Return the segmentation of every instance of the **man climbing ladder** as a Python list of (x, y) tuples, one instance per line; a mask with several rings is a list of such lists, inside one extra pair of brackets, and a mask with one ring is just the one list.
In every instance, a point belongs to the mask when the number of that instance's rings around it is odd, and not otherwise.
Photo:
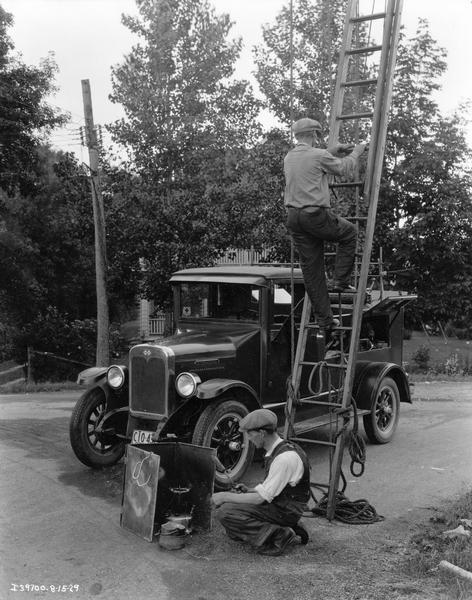
[[(391, 95), (400, 27), (402, 0), (385, 0), (383, 11), (375, 12), (375, 1), (370, 13), (362, 14), (359, 0), (348, 0), (343, 39), (339, 54), (339, 62), (330, 121), (328, 152), (313, 148), (320, 123), (304, 118), (292, 125), (299, 144), (286, 156), (285, 169), (287, 182), (286, 201), (288, 208), (288, 226), (298, 249), (307, 293), (302, 314), (294, 363), (288, 389), (284, 437), (293, 441), (326, 444), (330, 447), (330, 469), (328, 487), (327, 516), (330, 520), (334, 516), (345, 442), (353, 403), (352, 395), (371, 257)], [(320, 364), (306, 359), (305, 352), (310, 331), (326, 331), (331, 329), (339, 330), (341, 343), (337, 360), (323, 360), (329, 379), (338, 381), (327, 400), (311, 391), (307, 394), (302, 386), (303, 368), (318, 369)], [(335, 423), (334, 432), (327, 441), (297, 437), (295, 430), (295, 412), (302, 405), (323, 405), (330, 413), (330, 424)], [(354, 190), (355, 209), (348, 220), (365, 225), (361, 244), (352, 245), (355, 226), (331, 212), (329, 206), (329, 188), (338, 192), (346, 189), (346, 200)], [(338, 241), (340, 245), (336, 257), (334, 291), (338, 292), (338, 314), (333, 316), (325, 280), (323, 245), (324, 240)], [(338, 157), (348, 146), (337, 143), (341, 136), (352, 137), (354, 131), (369, 139), (369, 153), (362, 181), (345, 182), (365, 148), (362, 144), (357, 145), (349, 156)], [(360, 271), (355, 273), (356, 288), (351, 293), (351, 306), (346, 310), (342, 297), (347, 288), (353, 260), (362, 255)], [(371, 34), (374, 23), (381, 24), (381, 43), (374, 43)], [(342, 176), (343, 180), (328, 183), (327, 173)], [(317, 317), (317, 323), (311, 322), (311, 304)], [(344, 334), (348, 338), (349, 350), (344, 349)], [(365, 207), (367, 214), (362, 214), (361, 207)], [(336, 316), (341, 320), (339, 324), (334, 321)], [(328, 216), (331, 221), (328, 235)]]
[[(293, 124), (293, 132), (297, 141), (296, 146), (285, 155), (284, 170), (286, 182), (285, 193), (285, 205), (287, 209), (287, 225), (298, 253), (306, 290), (311, 301), (313, 310), (320, 328), (328, 338), (333, 327), (340, 324), (333, 317), (325, 274), (324, 241), (338, 241), (334, 281), (330, 287), (337, 292), (356, 291), (349, 285), (354, 263), (356, 243), (356, 226), (349, 221), (335, 214), (331, 208), (328, 175), (337, 175), (347, 179), (353, 178), (359, 158), (365, 150), (365, 144), (358, 144), (354, 148), (348, 144), (336, 144), (326, 150), (316, 147), (321, 137), (321, 126), (318, 121), (308, 118), (302, 118)], [(342, 157), (350, 148), (352, 153)]]

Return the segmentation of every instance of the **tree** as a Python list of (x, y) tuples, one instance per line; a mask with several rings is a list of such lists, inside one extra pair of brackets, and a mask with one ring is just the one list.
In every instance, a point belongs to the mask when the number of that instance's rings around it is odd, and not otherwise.
[(56, 66), (51, 56), (43, 60), (39, 67), (25, 65), (19, 56), (13, 55), (13, 44), (8, 35), (8, 29), (13, 23), (12, 16), (0, 6), (0, 119), (2, 151), (0, 155), (0, 188), (12, 195), (17, 191), (23, 195), (34, 192), (35, 180), (39, 164), (38, 156), (36, 151), (44, 140), (44, 135), (54, 127), (63, 123), (66, 117), (46, 102), (46, 98), (54, 91), (54, 77)]
[(18, 326), (34, 321), (39, 313), (44, 313), (50, 306), (74, 319), (81, 319), (93, 315), (95, 302), (93, 256), (93, 226), (90, 204), (90, 194), (86, 175), (72, 155), (52, 151), (45, 146), (38, 152), (38, 172), (41, 164), (43, 172), (38, 174), (35, 181), (35, 194), (26, 198), (18, 194), (9, 197), (3, 191), (4, 217), (4, 228), (0, 235), (0, 265), (4, 275), (0, 292), (0, 303), (8, 317), (9, 322)]
[(471, 253), (467, 242), (472, 228), (472, 178), (465, 166), (470, 159), (471, 152), (465, 140), (463, 115), (466, 107), (449, 117), (443, 117), (433, 95), (440, 87), (440, 78), (446, 70), (445, 51), (431, 38), (426, 21), (420, 19), (416, 35), (410, 39), (402, 37), (394, 86), (393, 103), (389, 126), (384, 174), (376, 235), (378, 248), (382, 244), (392, 270), (398, 272), (399, 283), (418, 293), (418, 300), (410, 309), (420, 321), (472, 319), (472, 302), (469, 291), (472, 287)]
[[(336, 76), (338, 54), (343, 28), (346, 4), (345, 0), (336, 0), (312, 2), (311, 0), (299, 0), (294, 2), (292, 16), (288, 6), (283, 6), (274, 24), (263, 27), (263, 36), (264, 44), (255, 49), (254, 56), (257, 67), (256, 78), (271, 110), (281, 122), (289, 125), (291, 117), (290, 110), (292, 92), (293, 94), (293, 120), (306, 116), (318, 119), (325, 127), (329, 114)], [(293, 63), (290, 51), (291, 26), (293, 30)], [(293, 67), (293, 89), (290, 83), (290, 75), (291, 63)]]
[(224, 191), (240, 175), (236, 165), (259, 136), (260, 128), (256, 120), (260, 107), (248, 82), (231, 79), (241, 46), (241, 40), (227, 40), (232, 24), (226, 14), (218, 16), (205, 0), (137, 0), (139, 18), (124, 17), (123, 22), (140, 40), (125, 58), (124, 62), (113, 70), (111, 100), (123, 104), (126, 118), (113, 124), (110, 128), (115, 141), (128, 150), (138, 189), (133, 195), (133, 204), (126, 208), (132, 218), (140, 222), (138, 240), (123, 222), (123, 229), (137, 242), (133, 254), (136, 269), (138, 255), (146, 264), (145, 289), (155, 300), (163, 302), (168, 295), (167, 279), (170, 273), (178, 268), (212, 261), (230, 243), (236, 225), (228, 219), (227, 201)]

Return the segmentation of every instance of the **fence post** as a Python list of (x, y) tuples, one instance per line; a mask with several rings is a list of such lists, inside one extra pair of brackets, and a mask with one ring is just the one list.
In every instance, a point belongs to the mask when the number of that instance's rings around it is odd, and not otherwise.
[(32, 348), (29, 346), (27, 346), (27, 383), (33, 383), (33, 376), (32, 357), (34, 352)]

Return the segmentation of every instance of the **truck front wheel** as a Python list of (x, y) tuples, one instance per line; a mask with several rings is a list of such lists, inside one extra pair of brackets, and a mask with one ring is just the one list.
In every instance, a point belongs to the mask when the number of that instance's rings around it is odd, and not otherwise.
[(192, 438), (192, 443), (202, 446), (215, 448), (219, 463), (217, 467), (215, 478), (215, 489), (226, 490), (232, 488), (232, 483), (241, 479), (251, 463), (254, 455), (254, 446), (250, 443), (246, 432), (239, 432), (239, 421), (250, 412), (245, 405), (238, 401), (225, 399), (207, 406), (201, 414), (196, 424)]
[(93, 388), (84, 393), (78, 401), (72, 413), (69, 430), (72, 449), (79, 460), (87, 466), (98, 469), (111, 466), (118, 462), (124, 454), (125, 446), (124, 442), (110, 431), (103, 430), (102, 425), (103, 418), (106, 413), (106, 401), (103, 391), (99, 388)]
[(396, 430), (399, 418), (400, 410), (400, 396), (397, 384), (391, 377), (384, 377), (379, 384), (377, 391), (370, 413), (363, 417), (364, 428), (370, 442), (378, 444), (384, 444), (390, 442)]

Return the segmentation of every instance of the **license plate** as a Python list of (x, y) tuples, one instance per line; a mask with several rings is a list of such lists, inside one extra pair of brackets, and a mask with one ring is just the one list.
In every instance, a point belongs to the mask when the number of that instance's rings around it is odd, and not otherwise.
[(131, 444), (148, 444), (155, 443), (153, 436), (155, 432), (150, 431), (138, 430), (134, 430), (132, 435), (132, 439)]

